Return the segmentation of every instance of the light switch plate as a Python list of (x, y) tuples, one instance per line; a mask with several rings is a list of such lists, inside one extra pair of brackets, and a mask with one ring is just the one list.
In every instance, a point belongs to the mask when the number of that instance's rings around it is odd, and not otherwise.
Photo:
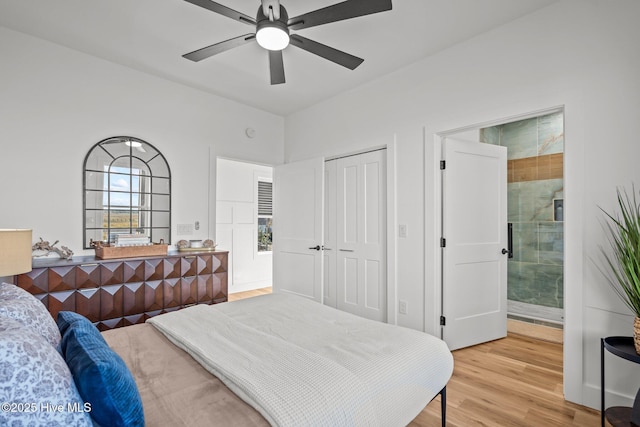
[(177, 235), (192, 235), (193, 233), (193, 225), (191, 224), (178, 224), (177, 227)]

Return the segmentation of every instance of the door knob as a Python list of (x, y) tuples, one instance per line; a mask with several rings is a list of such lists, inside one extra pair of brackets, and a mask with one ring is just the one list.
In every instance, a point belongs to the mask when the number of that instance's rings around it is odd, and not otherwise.
[(501, 252), (503, 254), (508, 254), (509, 252), (509, 250), (505, 249), (504, 247)]
[(311, 250), (315, 250), (320, 251), (321, 249), (320, 245), (316, 245), (318, 246), (308, 248)]

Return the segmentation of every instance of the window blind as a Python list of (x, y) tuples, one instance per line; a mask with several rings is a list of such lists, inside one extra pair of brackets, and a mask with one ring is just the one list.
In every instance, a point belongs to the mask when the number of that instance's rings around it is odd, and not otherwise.
[(264, 181), (258, 181), (258, 215), (272, 216), (272, 183)]

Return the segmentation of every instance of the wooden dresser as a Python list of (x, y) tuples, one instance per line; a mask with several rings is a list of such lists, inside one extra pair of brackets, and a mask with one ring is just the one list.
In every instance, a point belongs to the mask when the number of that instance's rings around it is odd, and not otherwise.
[(56, 259), (34, 259), (32, 272), (16, 276), (14, 283), (33, 294), (41, 300), (56, 320), (58, 311), (74, 311), (85, 316), (97, 325), (100, 331), (144, 322), (149, 317), (197, 304), (213, 304), (227, 301), (228, 291), (227, 273), (228, 251), (209, 252), (170, 253), (165, 256), (102, 260), (91, 256), (74, 257), (71, 261)]

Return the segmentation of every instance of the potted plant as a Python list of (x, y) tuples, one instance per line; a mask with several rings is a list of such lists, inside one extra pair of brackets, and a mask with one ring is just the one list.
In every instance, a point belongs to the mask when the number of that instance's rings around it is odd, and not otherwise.
[(617, 189), (617, 199), (620, 212), (614, 215), (606, 212), (601, 208), (608, 218), (607, 224), (612, 252), (608, 252), (602, 249), (606, 262), (613, 274), (605, 275), (615, 291), (635, 315), (634, 328), (634, 341), (636, 352), (640, 355), (640, 205), (636, 197), (635, 187), (633, 187), (633, 195), (629, 196), (626, 191)]

